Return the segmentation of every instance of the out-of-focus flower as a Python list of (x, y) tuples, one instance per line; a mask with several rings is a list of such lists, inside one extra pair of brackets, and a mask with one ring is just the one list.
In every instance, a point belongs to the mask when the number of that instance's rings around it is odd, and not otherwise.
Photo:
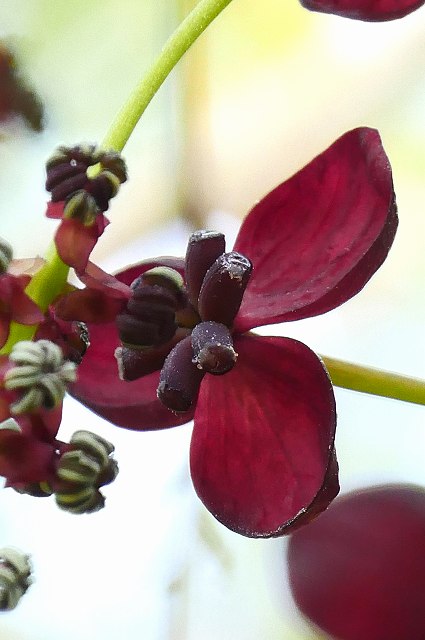
[[(47, 161), (47, 172), (46, 189), (51, 192), (52, 198), (47, 207), (46, 217), (62, 220), (54, 237), (58, 253), (64, 263), (74, 268), (78, 272), (84, 271), (90, 254), (109, 222), (103, 213), (109, 208), (109, 200), (117, 194), (120, 184), (127, 179), (126, 166), (120, 155), (112, 151), (108, 152), (98, 149), (93, 145), (82, 145), (71, 148), (59, 147), (53, 156)], [(93, 177), (87, 174), (97, 164), (101, 166), (100, 171)]]
[[(276, 188), (255, 206), (244, 221), (232, 252), (225, 254), (223, 234), (208, 231), (192, 235), (185, 260), (159, 259), (127, 269), (113, 280), (101, 273), (85, 276), (88, 288), (62, 299), (58, 313), (68, 320), (80, 317), (89, 323), (91, 345), (79, 368), (79, 379), (71, 388), (71, 394), (93, 410), (118, 425), (138, 429), (160, 428), (180, 424), (196, 417), (191, 446), (191, 472), (196, 492), (213, 515), (228, 527), (245, 535), (259, 537), (280, 535), (307, 521), (327, 506), (338, 490), (337, 467), (334, 449), (335, 410), (332, 386), (320, 359), (302, 343), (288, 338), (257, 336), (247, 332), (258, 326), (314, 316), (335, 308), (360, 291), (386, 257), (396, 232), (397, 218), (390, 167), (377, 131), (361, 127), (348, 133), (289, 180)], [(106, 303), (98, 308), (108, 310), (104, 317), (89, 304), (89, 315), (84, 315), (91, 292), (113, 302), (120, 311), (115, 323), (110, 321), (116, 310)], [(113, 354), (119, 344), (118, 357), (122, 376), (133, 382), (119, 381)], [(128, 287), (118, 293), (120, 282)], [(151, 268), (163, 264), (162, 271)]]
[(425, 534), (425, 491), (423, 487), (412, 485), (383, 485), (351, 493), (338, 499), (313, 524), (294, 533), (289, 542), (288, 555), (290, 583), (295, 600), (302, 613), (325, 632), (337, 640), (422, 640), (425, 636), (425, 560), (423, 549)]
[(7, 340), (9, 333), (11, 320), (26, 325), (36, 324), (43, 321), (44, 317), (36, 304), (29, 298), (25, 292), (26, 287), (30, 281), (31, 276), (25, 273), (18, 275), (11, 273), (12, 248), (6, 241), (0, 238), (0, 348), (4, 345)]
[(401, 18), (414, 11), (423, 5), (425, 0), (300, 0), (301, 4), (306, 8), (315, 11), (334, 14), (344, 17), (366, 21), (387, 21)]
[(27, 88), (20, 75), (17, 68), (16, 62), (13, 56), (4, 44), (0, 43), (0, 121), (5, 121), (17, 115), (22, 116), (30, 127), (35, 131), (40, 132), (43, 127), (43, 108), (40, 100), (34, 92)]
[(32, 579), (31, 575), (32, 569), (29, 556), (14, 548), (8, 547), (0, 549), (0, 611), (9, 611), (15, 608), (32, 583)]
[(75, 431), (68, 445), (57, 438), (62, 412), (62, 402), (66, 387), (75, 377), (76, 365), (68, 360), (64, 360), (60, 349), (56, 344), (43, 340), (17, 342), (9, 357), (3, 356), (0, 362), (0, 474), (6, 478), (6, 486), (15, 488), (19, 492), (41, 497), (54, 495), (58, 506), (73, 513), (89, 513), (103, 507), (105, 500), (99, 489), (114, 480), (118, 471), (117, 464), (111, 456), (115, 448), (104, 439), (86, 431)]

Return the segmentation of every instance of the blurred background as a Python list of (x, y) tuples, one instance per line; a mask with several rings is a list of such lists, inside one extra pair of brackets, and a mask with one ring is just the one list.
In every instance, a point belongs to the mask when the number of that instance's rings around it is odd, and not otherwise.
[[(320, 353), (424, 378), (424, 273), (423, 240), (425, 229), (425, 8), (393, 23), (367, 24), (307, 12), (294, 0), (234, 0), (188, 53), (154, 99), (124, 151), (130, 178), (110, 207), (111, 224), (95, 249), (94, 258), (106, 269), (114, 270), (149, 256), (184, 253), (188, 232), (197, 227), (219, 228), (227, 233), (229, 247), (241, 221), (254, 202), (313, 158), (347, 130), (365, 124), (379, 129), (393, 168), (401, 225), (388, 259), (363, 292), (340, 308), (318, 318), (267, 328), (261, 333), (288, 335), (301, 340)], [(91, 429), (115, 443), (121, 473), (107, 492), (107, 508), (96, 514), (79, 517), (60, 512), (53, 503), (3, 490), (0, 499), (0, 546), (14, 545), (32, 554), (36, 581), (15, 611), (0, 617), (0, 640), (96, 640), (121, 637), (127, 640), (310, 640), (323, 638), (296, 613), (286, 581), (285, 540), (250, 541), (224, 529), (207, 513), (193, 491), (187, 467), (191, 425), (159, 433), (131, 433), (111, 426), (68, 399), (61, 434), (65, 440), (77, 429)], [(44, 130), (37, 134), (18, 117), (0, 123), (0, 153), (1, 235), (14, 245), (16, 258), (44, 254), (57, 224), (45, 218), (44, 162), (58, 144), (101, 141), (116, 113), (176, 25), (195, 2), (113, 0), (0, 0), (0, 40), (13, 52), (17, 67), (45, 106)], [(388, 481), (425, 483), (424, 463), (425, 437), (423, 408), (337, 389), (338, 425), (337, 450), (340, 463), (342, 491)]]

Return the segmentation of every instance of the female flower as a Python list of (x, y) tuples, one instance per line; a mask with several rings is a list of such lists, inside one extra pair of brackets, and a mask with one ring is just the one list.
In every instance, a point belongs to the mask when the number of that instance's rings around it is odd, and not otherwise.
[[(314, 316), (332, 310), (359, 292), (384, 260), (393, 241), (397, 220), (390, 167), (376, 131), (361, 127), (346, 134), (292, 178), (276, 188), (253, 208), (241, 227), (233, 252), (226, 254), (218, 233), (218, 244), (204, 244), (196, 255), (190, 243), (186, 260), (160, 259), (127, 269), (114, 279), (86, 273), (88, 288), (63, 299), (58, 311), (66, 319), (88, 320), (91, 344), (80, 366), (78, 380), (71, 388), (71, 393), (90, 408), (117, 425), (137, 429), (153, 429), (174, 426), (195, 418), (191, 447), (191, 474), (197, 493), (214, 516), (231, 529), (248, 536), (262, 537), (282, 535), (322, 511), (338, 491), (336, 459), (334, 449), (335, 409), (331, 383), (320, 359), (303, 344), (288, 338), (256, 336), (248, 332), (258, 326)], [(184, 284), (153, 284), (151, 267), (162, 264), (184, 275)], [(210, 359), (225, 342), (229, 365), (215, 371)], [(222, 335), (214, 334), (206, 360), (199, 354), (206, 345), (211, 322), (221, 326)], [(122, 372), (131, 382), (118, 379), (113, 351), (122, 343), (119, 355)], [(87, 317), (85, 311), (92, 292), (105, 311), (104, 317), (91, 305)], [(156, 397), (156, 391), (172, 411), (163, 406)], [(119, 309), (117, 322), (110, 322)], [(159, 286), (155, 293), (148, 288)]]

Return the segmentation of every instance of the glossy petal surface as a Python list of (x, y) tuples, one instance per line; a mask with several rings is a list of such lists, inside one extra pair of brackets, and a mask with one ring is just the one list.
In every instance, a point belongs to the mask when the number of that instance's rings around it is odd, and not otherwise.
[(401, 18), (419, 8), (424, 4), (424, 0), (300, 0), (301, 4), (306, 8), (315, 11), (334, 14), (345, 17), (355, 19), (366, 21), (386, 21)]
[(425, 489), (414, 485), (384, 485), (349, 494), (335, 501), (324, 514), (308, 526), (295, 533), (290, 540), (288, 555), (291, 588), (296, 601), (302, 612), (323, 630), (339, 640), (423, 640), (425, 636), (425, 557), (423, 551), (425, 536)]
[(337, 478), (332, 476), (332, 490), (325, 492), (326, 499), (320, 504), (315, 499), (328, 479), (328, 469), (332, 466), (335, 423), (335, 406), (332, 388), (326, 372), (317, 356), (303, 344), (290, 338), (239, 336), (235, 341), (235, 348), (239, 355), (236, 367), (224, 376), (206, 376), (202, 383), (195, 416), (195, 424), (191, 446), (191, 472), (195, 488), (200, 498), (215, 517), (229, 528), (244, 535), (254, 537), (266, 537), (281, 535), (297, 524), (299, 518), (304, 518), (309, 509), (323, 510), (338, 491)]
[(71, 395), (96, 413), (118, 426), (139, 430), (164, 428), (186, 423), (192, 418), (194, 412), (177, 416), (163, 406), (157, 398), (156, 391), (159, 381), (159, 371), (132, 382), (126, 382), (119, 379), (117, 362), (114, 356), (114, 351), (120, 345), (117, 331), (114, 322), (102, 325), (89, 325), (91, 345), (78, 369), (78, 380), (69, 390)]
[(366, 283), (384, 260), (393, 240), (397, 224), (391, 170), (378, 133), (373, 129), (359, 128), (345, 134), (330, 147), (290, 179), (276, 188), (255, 206), (243, 223), (235, 244), (235, 250), (249, 257), (254, 267), (235, 325), (236, 331), (245, 331), (256, 326), (318, 315), (338, 306), (356, 294)]

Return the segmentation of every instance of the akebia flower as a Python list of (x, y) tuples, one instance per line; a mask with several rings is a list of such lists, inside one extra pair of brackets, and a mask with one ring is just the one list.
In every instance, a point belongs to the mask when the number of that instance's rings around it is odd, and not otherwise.
[(414, 11), (423, 5), (425, 0), (300, 0), (301, 4), (306, 8), (315, 11), (334, 14), (344, 17), (366, 21), (387, 21), (401, 18)]
[[(46, 189), (51, 192), (51, 202), (48, 203), (46, 215), (50, 218), (62, 219), (54, 238), (58, 253), (62, 260), (77, 271), (83, 271), (86, 267), (89, 256), (97, 241), (109, 222), (103, 213), (108, 209), (110, 199), (116, 195), (121, 183), (127, 179), (126, 166), (120, 155), (112, 151), (103, 151), (92, 145), (70, 147), (60, 147), (48, 161), (46, 166), (47, 172)], [(87, 172), (97, 164), (101, 165), (100, 171), (92, 177)]]
[(425, 537), (425, 491), (423, 487), (409, 484), (377, 486), (353, 492), (336, 500), (325, 513), (309, 526), (294, 533), (289, 542), (288, 559), (290, 584), (294, 598), (302, 613), (330, 637), (340, 640), (422, 640), (425, 636), (425, 620), (423, 613), (425, 602), (425, 560), (423, 552), (423, 541)]
[(115, 447), (104, 439), (86, 431), (76, 431), (68, 444), (57, 438), (62, 416), (62, 402), (66, 385), (75, 378), (75, 364), (63, 358), (60, 347), (46, 340), (17, 342), (9, 357), (3, 355), (0, 359), (0, 474), (6, 478), (6, 486), (34, 496), (43, 497), (54, 495), (59, 507), (73, 513), (90, 513), (103, 507), (105, 500), (100, 491), (101, 487), (113, 481), (118, 473), (118, 467), (112, 456)]
[[(86, 276), (87, 289), (75, 292), (62, 300), (59, 316), (87, 321), (91, 344), (79, 368), (77, 382), (69, 388), (75, 397), (103, 417), (120, 426), (141, 430), (175, 426), (195, 417), (190, 456), (192, 480), (200, 498), (215, 517), (231, 529), (248, 536), (263, 537), (282, 535), (307, 521), (327, 506), (338, 492), (337, 467), (334, 448), (335, 408), (332, 386), (322, 362), (307, 346), (291, 338), (258, 336), (249, 332), (255, 327), (319, 315), (336, 307), (358, 293), (386, 258), (398, 224), (390, 166), (376, 130), (359, 128), (345, 134), (317, 158), (255, 205), (243, 223), (232, 251), (226, 252), (222, 233), (201, 232), (191, 236), (185, 260), (160, 258), (131, 267), (112, 279), (99, 273)], [(88, 302), (92, 293), (106, 312), (105, 318)], [(116, 349), (122, 375), (129, 382), (118, 378), (114, 353)]]

